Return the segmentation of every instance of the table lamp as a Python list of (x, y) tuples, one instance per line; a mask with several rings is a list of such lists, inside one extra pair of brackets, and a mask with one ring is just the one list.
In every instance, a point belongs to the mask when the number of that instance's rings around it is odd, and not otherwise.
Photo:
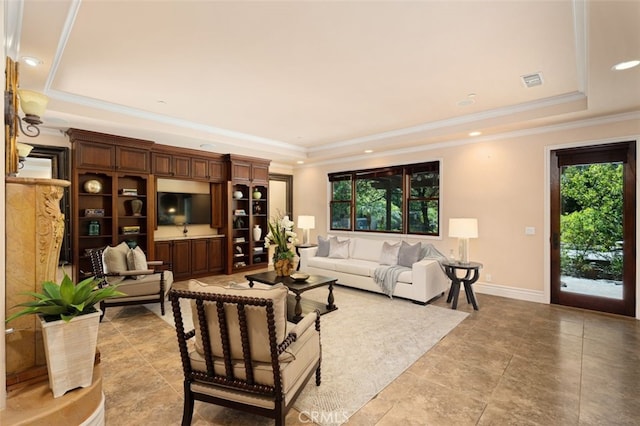
[(469, 238), (478, 238), (478, 224), (476, 218), (450, 218), (449, 223), (449, 236), (459, 238), (459, 260), (461, 264), (469, 264), (469, 250), (468, 246), (469, 242)]
[(309, 230), (315, 228), (315, 216), (299, 215), (298, 218), (298, 227), (303, 229), (303, 245), (309, 244)]

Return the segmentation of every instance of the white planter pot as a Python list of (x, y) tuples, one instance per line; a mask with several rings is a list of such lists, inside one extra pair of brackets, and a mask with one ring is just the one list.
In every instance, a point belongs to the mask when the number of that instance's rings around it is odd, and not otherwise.
[(80, 387), (87, 387), (91, 385), (92, 379), (100, 316), (102, 312), (98, 312), (79, 316), (66, 323), (62, 320), (47, 322), (40, 318), (43, 334), (44, 345), (49, 377), (49, 383), (55, 398), (62, 396), (68, 391)]

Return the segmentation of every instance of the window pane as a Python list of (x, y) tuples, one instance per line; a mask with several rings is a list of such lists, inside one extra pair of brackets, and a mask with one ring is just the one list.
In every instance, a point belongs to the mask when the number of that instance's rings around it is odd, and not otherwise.
[(342, 230), (350, 230), (351, 228), (350, 217), (351, 219), (351, 206), (350, 202), (331, 202), (331, 229)]
[(335, 201), (346, 201), (351, 200), (352, 191), (351, 186), (351, 180), (343, 180), (337, 181), (332, 182), (332, 189), (333, 193), (332, 200)]
[(356, 219), (355, 230), (367, 230), (393, 232), (402, 232), (403, 226), (403, 219), (402, 208), (403, 202), (402, 173), (389, 176), (361, 179), (356, 179)]
[(439, 197), (439, 172), (435, 171), (427, 171), (423, 172), (416, 172), (411, 175), (411, 198), (435, 198)]
[(409, 201), (409, 233), (438, 234), (439, 215), (438, 200), (430, 200), (426, 201)]

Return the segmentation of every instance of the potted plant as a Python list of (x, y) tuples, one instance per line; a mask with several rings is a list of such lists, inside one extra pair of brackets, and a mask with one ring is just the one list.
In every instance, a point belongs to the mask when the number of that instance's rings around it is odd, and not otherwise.
[(6, 323), (25, 315), (33, 314), (38, 315), (42, 326), (44, 346), (49, 376), (49, 383), (55, 398), (63, 395), (66, 391), (80, 387), (87, 387), (91, 385), (93, 377), (93, 369), (101, 311), (93, 306), (110, 297), (124, 295), (113, 286), (97, 288), (95, 278), (91, 277), (74, 284), (69, 276), (65, 274), (60, 284), (50, 281), (44, 282), (42, 293), (27, 292), (23, 294), (33, 296), (36, 300), (15, 305), (26, 308), (6, 318)]
[(290, 247), (291, 244), (295, 244), (297, 240), (297, 235), (293, 230), (294, 222), (290, 220), (288, 216), (279, 214), (268, 223), (268, 227), (269, 231), (265, 237), (264, 247), (269, 248), (272, 244), (275, 248), (273, 258), (274, 270), (278, 276), (289, 276), (294, 269), (293, 264), (294, 254)]

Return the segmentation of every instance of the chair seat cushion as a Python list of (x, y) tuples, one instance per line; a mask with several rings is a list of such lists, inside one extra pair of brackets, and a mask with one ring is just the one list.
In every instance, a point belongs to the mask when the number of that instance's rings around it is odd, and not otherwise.
[[(160, 285), (160, 272), (148, 275), (140, 275), (138, 279), (127, 278), (119, 283), (118, 290), (126, 295), (112, 299), (119, 299), (127, 297), (131, 297), (155, 295), (159, 297)], [(173, 282), (173, 276), (172, 271), (164, 271), (165, 286), (164, 289), (166, 294), (169, 290)]]

